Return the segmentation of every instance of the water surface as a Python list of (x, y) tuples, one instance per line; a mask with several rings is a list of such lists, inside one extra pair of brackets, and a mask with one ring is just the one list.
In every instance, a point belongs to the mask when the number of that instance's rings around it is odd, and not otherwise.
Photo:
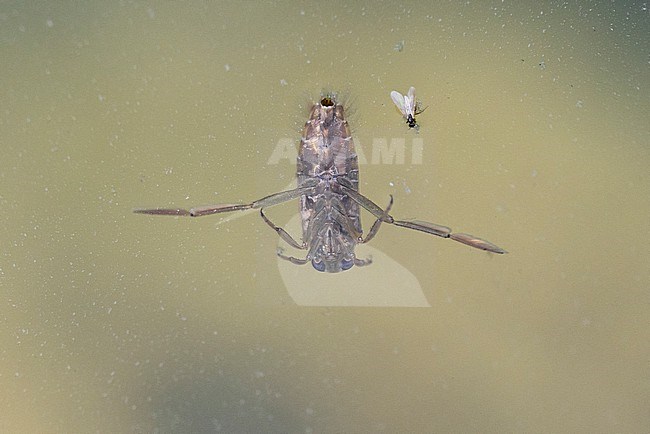
[[(343, 2), (164, 4), (92, 2), (5, 2), (0, 6), (1, 110), (0, 119), (1, 241), (0, 428), (8, 432), (568, 432), (643, 432), (649, 425), (650, 229), (648, 11), (642, 3), (516, 5), (504, 2), (345, 6)], [(355, 139), (368, 161), (361, 168), (361, 190), (382, 206), (393, 193), (395, 217), (427, 220), (485, 237), (511, 251), (505, 256), (492, 255), (452, 242), (386, 225), (369, 246), (377, 252), (374, 265), (335, 276), (321, 275), (307, 266), (294, 269), (289, 281), (276, 260), (277, 236), (253, 213), (224, 222), (217, 216), (198, 219), (158, 218), (131, 214), (137, 206), (180, 206), (253, 200), (291, 185), (296, 167), (288, 158), (269, 161), (279, 145), (298, 141), (309, 105), (323, 88), (341, 91), (347, 98)], [(419, 117), (420, 133), (408, 129), (389, 99), (391, 89), (405, 93), (412, 84), (427, 110)], [(300, 284), (365, 294), (362, 301), (319, 303), (295, 296)], [(403, 139), (405, 158), (380, 160), (377, 145)], [(297, 202), (267, 212), (283, 226), (297, 213)], [(409, 284), (408, 302), (391, 304)], [(421, 159), (412, 160), (413, 144), (422, 144)], [(373, 218), (362, 216), (367, 229)]]

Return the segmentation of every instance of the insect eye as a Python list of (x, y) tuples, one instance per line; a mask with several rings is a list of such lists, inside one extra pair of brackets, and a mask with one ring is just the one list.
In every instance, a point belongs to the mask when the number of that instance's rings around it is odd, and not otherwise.
[(352, 260), (343, 259), (341, 263), (341, 266), (342, 270), (346, 270), (350, 269), (354, 264), (354, 261)]
[(312, 264), (314, 268), (318, 271), (323, 272), (325, 271), (325, 264), (323, 261), (319, 260), (312, 260)]

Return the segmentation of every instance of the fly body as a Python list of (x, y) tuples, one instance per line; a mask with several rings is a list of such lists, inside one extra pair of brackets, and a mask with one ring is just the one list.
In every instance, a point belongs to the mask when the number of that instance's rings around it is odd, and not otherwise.
[[(370, 264), (372, 260), (356, 258), (355, 246), (370, 241), (376, 234), (382, 222), (454, 240), (473, 247), (495, 253), (507, 253), (503, 249), (489, 242), (467, 234), (453, 233), (447, 227), (421, 221), (409, 220), (395, 220), (389, 213), (393, 200), (392, 195), (387, 207), (383, 209), (359, 192), (359, 172), (358, 159), (343, 105), (337, 102), (336, 95), (325, 95), (319, 102), (313, 105), (303, 131), (297, 161), (297, 188), (272, 194), (248, 204), (221, 204), (198, 207), (189, 210), (168, 208), (136, 209), (136, 213), (155, 215), (167, 215), (196, 217), (220, 213), (259, 208), (261, 217), (289, 246), (306, 251), (305, 258), (286, 256), (280, 249), (278, 257), (299, 265), (309, 263), (318, 271), (334, 273)], [(264, 213), (264, 208), (299, 198), (302, 224), (302, 241), (298, 242), (282, 228), (275, 225)], [(364, 208), (374, 216), (376, 220), (364, 238), (360, 216), (360, 208)], [(414, 102), (409, 113), (415, 127), (414, 116), (417, 112), (417, 106)], [(408, 96), (409, 108), (414, 97), (414, 89), (410, 88)]]
[(422, 109), (419, 102), (415, 99), (415, 88), (410, 86), (407, 95), (403, 95), (396, 91), (392, 91), (390, 95), (394, 103), (402, 114), (409, 127), (418, 130), (419, 126), (416, 121), (415, 116), (423, 112), (426, 108)]

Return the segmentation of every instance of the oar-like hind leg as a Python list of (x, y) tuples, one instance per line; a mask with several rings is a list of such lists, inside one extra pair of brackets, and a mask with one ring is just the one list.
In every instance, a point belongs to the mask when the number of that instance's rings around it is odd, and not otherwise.
[(466, 233), (452, 233), (450, 228), (432, 223), (421, 221), (407, 221), (395, 220), (388, 212), (392, 204), (392, 195), (390, 205), (384, 210), (369, 199), (353, 189), (343, 186), (343, 190), (350, 198), (375, 216), (378, 220), (371, 229), (366, 240), (375, 235), (379, 228), (379, 221), (413, 230), (417, 230), (444, 238), (448, 238), (475, 248), (499, 254), (507, 253), (507, 251), (490, 242)]

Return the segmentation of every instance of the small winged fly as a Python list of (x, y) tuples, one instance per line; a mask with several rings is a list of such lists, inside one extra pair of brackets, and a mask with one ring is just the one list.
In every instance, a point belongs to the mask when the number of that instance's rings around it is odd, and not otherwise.
[(427, 108), (421, 109), (420, 102), (415, 99), (415, 87), (410, 87), (407, 95), (403, 95), (396, 91), (392, 91), (390, 95), (394, 103), (401, 112), (409, 127), (418, 130), (419, 126), (416, 121), (415, 116), (420, 114)]
[[(394, 219), (389, 213), (393, 200), (392, 195), (387, 207), (383, 209), (359, 192), (359, 171), (358, 158), (345, 114), (343, 105), (337, 102), (336, 95), (326, 95), (318, 103), (314, 104), (304, 128), (297, 160), (297, 188), (272, 194), (247, 204), (218, 204), (193, 208), (189, 210), (165, 208), (147, 209), (137, 209), (133, 212), (145, 214), (199, 217), (214, 214), (259, 208), (261, 217), (289, 246), (306, 251), (305, 258), (286, 256), (278, 250), (279, 257), (298, 265), (309, 263), (317, 270), (334, 273), (369, 264), (372, 260), (357, 258), (354, 251), (356, 245), (370, 241), (377, 233), (382, 223), (403, 227), (454, 240), (478, 249), (500, 254), (507, 253), (503, 249), (489, 242), (468, 234), (454, 233), (447, 227), (423, 221), (403, 221)], [(264, 213), (263, 209), (299, 198), (302, 224), (302, 242), (296, 241), (288, 232), (274, 224)], [(364, 238), (361, 224), (360, 208), (364, 208), (374, 216), (376, 220)], [(412, 87), (408, 95), (413, 93)]]

